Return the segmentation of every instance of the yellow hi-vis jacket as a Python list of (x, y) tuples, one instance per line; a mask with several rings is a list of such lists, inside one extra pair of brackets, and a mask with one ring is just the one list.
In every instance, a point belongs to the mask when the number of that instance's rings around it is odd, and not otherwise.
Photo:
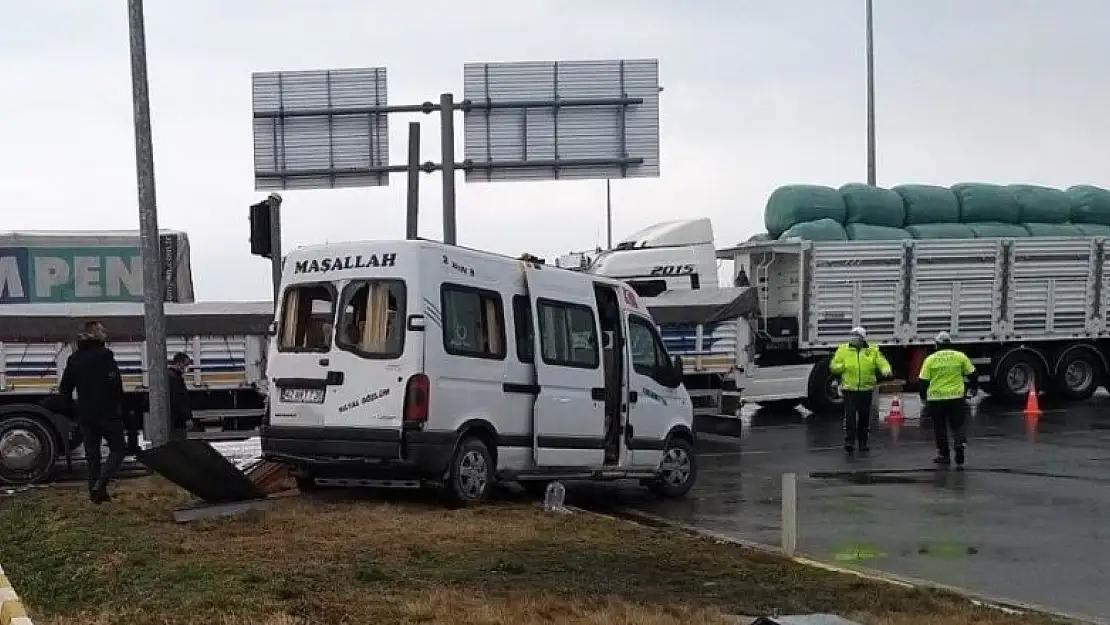
[(927, 401), (939, 401), (957, 399), (962, 399), (965, 395), (965, 378), (976, 375), (976, 368), (969, 358), (963, 353), (956, 350), (946, 348), (941, 349), (927, 357), (923, 362), (918, 378), (928, 383), (927, 396)]
[(879, 374), (886, 376), (892, 375), (892, 367), (876, 346), (868, 345), (858, 348), (850, 344), (843, 344), (838, 347), (831, 361), (829, 367), (831, 373), (840, 376), (841, 380), (840, 388), (845, 391), (869, 391), (875, 388)]

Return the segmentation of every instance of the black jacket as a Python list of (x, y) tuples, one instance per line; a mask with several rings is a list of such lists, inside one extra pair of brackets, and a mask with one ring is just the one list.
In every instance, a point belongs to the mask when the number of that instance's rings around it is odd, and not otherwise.
[(77, 394), (76, 409), (77, 419), (84, 421), (121, 418), (120, 406), (123, 396), (122, 377), (112, 351), (105, 346), (104, 342), (96, 339), (85, 338), (77, 341), (77, 350), (68, 358), (59, 387), (60, 394), (66, 398), (70, 398), (76, 389)]
[(168, 374), (169, 384), (169, 403), (172, 422), (174, 427), (179, 429), (185, 428), (192, 417), (189, 395), (182, 373), (171, 367)]

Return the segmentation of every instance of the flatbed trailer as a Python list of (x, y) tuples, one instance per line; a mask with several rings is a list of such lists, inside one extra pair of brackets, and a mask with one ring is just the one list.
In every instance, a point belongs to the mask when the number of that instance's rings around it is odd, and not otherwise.
[[(149, 381), (141, 304), (121, 303), (59, 304), (0, 305), (0, 484), (27, 484), (47, 479), (55, 466), (79, 445), (72, 417), (46, 409), (42, 404), (56, 389), (83, 323), (93, 319), (101, 321), (108, 331), (108, 347), (113, 350), (122, 373), (125, 394), (123, 411), (132, 439), (136, 438), (148, 408)], [(267, 411), (266, 357), (274, 306), (269, 302), (211, 302), (184, 304), (166, 303), (167, 353), (183, 352), (190, 355), (194, 365), (184, 376), (194, 414), (201, 421), (225, 431), (247, 431), (259, 428)]]
[[(828, 372), (828, 359), (856, 325), (866, 327), (869, 341), (880, 346), (908, 390), (916, 387), (919, 368), (941, 330), (976, 363), (983, 390), (1006, 402), (1023, 401), (1033, 384), (1039, 392), (1065, 400), (1085, 400), (1107, 383), (1110, 358), (1110, 271), (1107, 266), (1110, 241), (1100, 237), (1035, 238), (828, 242), (755, 240), (716, 252), (717, 259), (732, 262), (733, 286), (667, 290), (645, 300), (671, 353), (682, 356), (686, 371), (685, 382), (700, 414), (734, 415), (742, 402), (787, 409), (802, 403), (814, 410), (835, 410), (841, 403), (837, 379)], [(639, 253), (668, 253), (667, 248), (645, 248)]]

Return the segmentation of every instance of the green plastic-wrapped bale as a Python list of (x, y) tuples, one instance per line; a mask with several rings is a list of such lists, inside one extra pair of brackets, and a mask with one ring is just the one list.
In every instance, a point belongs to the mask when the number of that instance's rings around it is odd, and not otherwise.
[(1087, 185), (1079, 185), (1068, 188), (1066, 192), (1073, 202), (1070, 221), (1074, 223), (1110, 225), (1110, 191), (1098, 187)]
[(913, 238), (907, 231), (901, 228), (897, 228), (857, 223), (851, 223), (844, 227), (849, 240), (870, 241), (904, 240)]
[(795, 224), (779, 236), (780, 240), (795, 238), (813, 241), (844, 241), (848, 240), (844, 226), (832, 219), (822, 219)]
[[(1021, 224), (1028, 232), (1030, 236), (1039, 237), (1078, 237), (1085, 236), (1080, 227), (1072, 224), (1060, 223), (1025, 223)], [(1106, 228), (1110, 231), (1110, 226)]]
[(1014, 224), (998, 222), (983, 222), (979, 223), (969, 223), (965, 225), (974, 233), (976, 238), (1025, 238), (1029, 237), (1029, 231), (1022, 226)]
[(846, 208), (841, 194), (835, 189), (829, 187), (813, 185), (788, 185), (776, 189), (768, 199), (765, 210), (765, 227), (772, 236), (778, 236), (797, 224), (828, 219), (841, 225), (845, 222)]
[(1063, 190), (1034, 185), (1010, 185), (1009, 188), (1019, 206), (1019, 223), (1062, 224), (1069, 221), (1074, 203), (1071, 197)]
[(981, 183), (962, 183), (953, 185), (952, 190), (958, 200), (960, 207), (960, 222), (969, 224), (976, 223), (997, 223), (1018, 224), (1020, 217), (1020, 207), (1013, 192), (1005, 186)]
[(875, 226), (883, 226), (893, 228), (901, 228), (905, 222), (905, 207), (901, 196), (894, 191), (859, 183), (849, 183), (839, 188), (846, 208), (846, 225), (859, 223)]
[(908, 184), (896, 186), (892, 190), (899, 194), (903, 200), (905, 211), (905, 225), (911, 225), (955, 223), (960, 223), (960, 207), (954, 193), (949, 189), (940, 186)]
[(1110, 236), (1110, 226), (1099, 224), (1072, 224), (1080, 231), (1083, 236), (1099, 236), (1106, 237)]
[(937, 223), (933, 224), (927, 224), (909, 225), (904, 229), (915, 239), (967, 239), (976, 238), (974, 233), (967, 225), (956, 223)]

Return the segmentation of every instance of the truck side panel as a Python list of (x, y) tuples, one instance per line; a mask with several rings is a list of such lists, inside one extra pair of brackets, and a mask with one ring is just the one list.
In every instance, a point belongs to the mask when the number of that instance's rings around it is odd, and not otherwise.
[(802, 244), (807, 277), (804, 287), (808, 302), (801, 311), (802, 329), (799, 345), (802, 349), (830, 348), (846, 340), (852, 326), (866, 326), (870, 340), (883, 344), (930, 344), (937, 332), (948, 331), (958, 343), (974, 343), (1060, 340), (1108, 336), (1104, 313), (1109, 303), (1107, 296), (1105, 240), (1097, 239), (1034, 238), (1011, 240), (976, 239), (862, 243)]

